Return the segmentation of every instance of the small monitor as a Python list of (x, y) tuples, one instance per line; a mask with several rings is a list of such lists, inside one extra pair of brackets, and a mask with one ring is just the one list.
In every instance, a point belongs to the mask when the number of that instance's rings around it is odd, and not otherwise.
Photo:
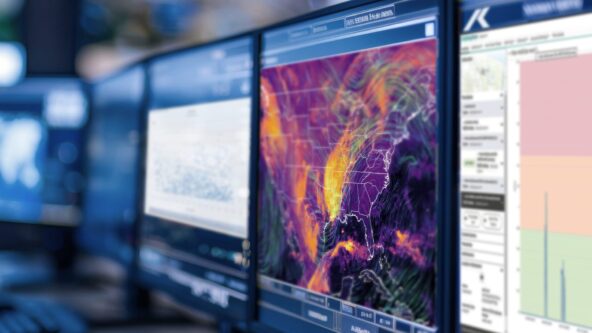
[(64, 78), (36, 78), (27, 79), (18, 85), (0, 90), (0, 221), (63, 225), (76, 225), (80, 219), (80, 211), (79, 206), (84, 179), (81, 172), (83, 157), (82, 145), (83, 141), (83, 128), (86, 123), (87, 112), (86, 98), (79, 80)]
[(438, 155), (440, 114), (438, 105), (439, 11), (436, 1), (377, 1), (360, 6), (335, 7), (312, 18), (264, 31), (262, 38), (260, 137), (258, 200), (259, 288), (259, 318), (262, 324), (284, 332), (438, 332), (441, 316), (437, 282), (447, 274), (438, 269), (439, 220), (438, 207), (439, 165), (446, 158)]
[(195, 309), (236, 319), (245, 319), (250, 311), (247, 307), (252, 283), (250, 279), (250, 226), (251, 144), (253, 41), (249, 36), (159, 56), (149, 64), (149, 101), (147, 125), (146, 164), (143, 216), (140, 237), (140, 266), (144, 281), (171, 294), (183, 303)]
[(100, 81), (93, 83), (91, 87), (92, 94), (90, 106), (90, 115), (87, 133), (86, 152), (86, 167), (87, 183), (85, 188), (83, 221), (79, 230), (79, 243), (91, 253), (108, 257), (122, 263), (131, 264), (133, 257), (134, 226), (138, 218), (137, 210), (141, 143), (141, 129), (143, 118), (145, 74), (144, 67), (140, 64), (126, 69)]
[(592, 196), (592, 93), (592, 2), (577, 0), (522, 0), (500, 1), (464, 1), (460, 7), (462, 20), (460, 64), (460, 128), (461, 166), (460, 245), (461, 288), (460, 295), (462, 332), (515, 333), (592, 332), (591, 306), (592, 292), (589, 282), (592, 278), (592, 227), (588, 210)]

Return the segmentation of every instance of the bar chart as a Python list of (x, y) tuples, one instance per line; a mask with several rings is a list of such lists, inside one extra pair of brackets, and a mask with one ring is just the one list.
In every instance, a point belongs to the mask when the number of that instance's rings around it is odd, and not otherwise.
[[(589, 305), (592, 297), (592, 216), (590, 212), (592, 205), (592, 131), (588, 128), (592, 122), (592, 113), (588, 112), (592, 97), (587, 90), (592, 84), (592, 78), (581, 74), (582, 68), (592, 68), (592, 56), (580, 56), (549, 61), (535, 61), (522, 64), (521, 73), (521, 125), (520, 192), (520, 289), (522, 314), (584, 328), (592, 328), (592, 318)], [(567, 87), (549, 84), (549, 77), (559, 80), (570, 80), (574, 84)]]

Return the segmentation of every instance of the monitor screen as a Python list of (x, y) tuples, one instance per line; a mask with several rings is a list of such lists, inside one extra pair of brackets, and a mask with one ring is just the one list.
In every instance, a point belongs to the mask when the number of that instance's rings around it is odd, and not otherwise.
[(588, 129), (591, 121), (592, 83), (592, 2), (579, 0), (524, 0), (500, 1), (465, 1), (461, 7), (463, 22), (461, 37), (461, 213), (460, 217), (461, 245), (461, 320), (464, 332), (592, 332), (592, 321), (589, 302), (592, 296), (588, 281), (592, 278), (592, 225), (587, 220), (586, 208), (592, 197), (592, 132)]
[(438, 113), (437, 109), (438, 9), (435, 1), (381, 1), (266, 31), (262, 39), (262, 50), (258, 216), (260, 319), (263, 323), (285, 332), (437, 332), (436, 284), (437, 240), (436, 195)]
[(81, 173), (83, 130), (86, 120), (86, 100), (80, 82), (76, 79), (56, 78), (28, 79), (13, 87), (0, 89), (0, 221), (68, 225), (77, 224), (80, 218), (79, 203), (84, 180)]
[(83, 248), (94, 254), (103, 255), (123, 263), (132, 263), (134, 251), (133, 246), (134, 224), (137, 219), (138, 183), (140, 144), (140, 128), (142, 117), (144, 98), (145, 73), (143, 65), (137, 65), (93, 84), (90, 112), (90, 120), (87, 133), (86, 166), (87, 184), (85, 193), (83, 222), (79, 230), (79, 241)]
[(243, 319), (247, 316), (250, 244), (249, 239), (249, 209), (251, 145), (251, 96), (253, 56), (253, 42), (250, 36), (165, 55), (155, 60), (149, 65), (149, 103), (147, 135), (145, 189), (140, 248), (140, 264), (146, 279), (172, 294), (185, 303), (209, 312), (222, 313), (232, 318)]

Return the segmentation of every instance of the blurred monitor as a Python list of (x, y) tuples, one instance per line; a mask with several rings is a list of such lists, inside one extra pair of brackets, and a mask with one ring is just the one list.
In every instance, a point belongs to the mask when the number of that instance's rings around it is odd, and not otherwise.
[(589, 221), (588, 206), (592, 197), (592, 134), (590, 130), (592, 97), (592, 2), (578, 0), (501, 0), (497, 1), (464, 1), (460, 7), (462, 20), (460, 64), (461, 184), (460, 228), (461, 236), (461, 286), (460, 295), (462, 332), (542, 332), (592, 332), (592, 319), (589, 302), (592, 296), (588, 281), (592, 278), (592, 225)]
[(362, 5), (338, 6), (307, 20), (264, 31), (262, 38), (260, 137), (258, 200), (259, 290), (259, 319), (263, 324), (283, 332), (438, 332), (442, 316), (439, 310), (446, 304), (437, 287), (447, 274), (439, 269), (439, 251), (438, 188), (440, 181), (437, 176), (442, 157), (438, 157), (439, 128), (438, 87), (438, 1), (420, 0), (416, 1), (376, 1)]
[(141, 127), (143, 116), (145, 73), (143, 65), (135, 65), (91, 85), (90, 116), (87, 135), (86, 155), (86, 166), (87, 184), (85, 189), (83, 222), (78, 233), (80, 245), (90, 252), (110, 258), (122, 263), (131, 264), (134, 252), (133, 246), (134, 226), (138, 216), (137, 211), (140, 158)]
[(141, 226), (139, 258), (143, 281), (174, 296), (179, 301), (195, 309), (230, 318), (243, 319), (248, 315), (247, 303), (250, 298), (249, 268), (250, 256), (249, 228), (251, 129), (252, 106), (251, 101), (253, 42), (250, 36), (164, 55), (149, 63), (149, 94), (143, 222)]
[(79, 222), (80, 216), (79, 206), (83, 184), (82, 167), (83, 153), (83, 131), (87, 115), (85, 94), (78, 79), (70, 78), (30, 78), (13, 87), (0, 89), (0, 221), (73, 226)]

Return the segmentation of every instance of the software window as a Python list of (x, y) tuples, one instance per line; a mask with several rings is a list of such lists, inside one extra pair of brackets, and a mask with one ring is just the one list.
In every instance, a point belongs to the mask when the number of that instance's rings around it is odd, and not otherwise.
[(592, 327), (589, 303), (592, 293), (585, 279), (592, 274), (592, 227), (584, 220), (592, 192), (592, 133), (589, 129), (592, 118), (590, 111), (592, 79), (592, 14), (583, 14), (574, 16), (462, 35), (461, 72), (461, 186), (462, 196), (461, 219), (461, 307), (463, 324), (493, 332), (557, 332), (558, 328), (586, 332)]

